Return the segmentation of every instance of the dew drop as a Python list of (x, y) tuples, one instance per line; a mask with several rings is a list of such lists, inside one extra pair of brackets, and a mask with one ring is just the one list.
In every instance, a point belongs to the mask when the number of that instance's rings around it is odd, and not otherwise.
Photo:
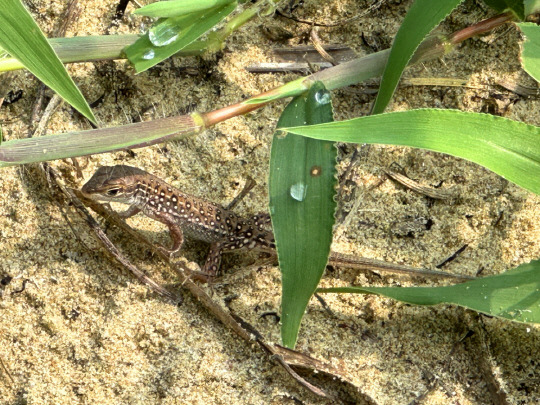
[(295, 184), (290, 187), (290, 194), (292, 198), (298, 201), (302, 201), (305, 199), (307, 192), (307, 185), (304, 185), (306, 184), (300, 182)]
[(170, 44), (178, 38), (178, 27), (172, 24), (168, 21), (170, 20), (166, 20), (161, 23), (152, 27), (149, 31), (148, 35), (151, 43), (155, 46), (161, 47)]
[(322, 105), (323, 105), (327, 104), (331, 102), (331, 98), (330, 93), (326, 90), (320, 90), (315, 93), (315, 98), (316, 102)]
[(150, 60), (154, 58), (155, 54), (155, 53), (153, 49), (149, 49), (144, 53), (142, 57), (146, 60)]

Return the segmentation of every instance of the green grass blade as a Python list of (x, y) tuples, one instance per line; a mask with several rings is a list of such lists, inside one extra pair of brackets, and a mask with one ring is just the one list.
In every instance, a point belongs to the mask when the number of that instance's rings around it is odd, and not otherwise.
[[(135, 43), (141, 36), (134, 34), (126, 34), (124, 35), (84, 36), (77, 37), (57, 38), (50, 38), (48, 41), (55, 51), (62, 63), (82, 62), (102, 60), (125, 59), (124, 48)], [(17, 59), (9, 57), (3, 58), (0, 55), (0, 72), (22, 69), (25, 67)], [(177, 55), (188, 56), (194, 56), (202, 54), (205, 44), (200, 41), (195, 41), (178, 52)]]
[[(285, 136), (278, 130), (274, 135), (271, 152), (269, 185), (270, 209), (277, 247), (278, 256), (282, 275), (282, 324), (281, 333), (283, 344), (292, 349), (296, 342), (301, 321), (310, 298), (314, 292), (326, 266), (332, 240), (332, 229), (334, 222), (335, 203), (334, 198), (336, 181), (335, 176), (336, 150), (332, 142), (321, 141), (290, 134)], [(333, 120), (330, 94), (319, 82), (312, 86), (307, 95), (299, 96), (292, 100), (283, 112), (278, 123), (278, 127), (326, 122)]]
[(223, 6), (197, 12), (192, 14), (160, 20), (150, 29), (148, 33), (133, 44), (125, 49), (125, 53), (127, 57), (134, 66), (137, 72), (139, 73), (151, 67), (178, 52), (193, 42), (198, 38), (210, 30), (232, 12), (237, 7), (237, 2), (234, 1)]
[(165, 17), (174, 17), (188, 14), (216, 7), (221, 7), (235, 0), (170, 0), (168, 1), (160, 1), (149, 4), (136, 10), (133, 14), (151, 17), (156, 17), (160, 18)]
[(486, 167), (503, 177), (535, 193), (540, 195), (540, 127), (485, 114), (472, 113), (453, 110), (420, 109), (362, 117), (349, 120), (306, 127), (282, 128), (286, 131), (318, 139), (344, 142), (390, 144), (427, 149), (452, 155), (466, 159)]
[(462, 0), (416, 0), (411, 7), (406, 16), (396, 36), (382, 77), (378, 95), (373, 108), (373, 114), (378, 114), (383, 112), (388, 104), (396, 88), (403, 71), (412, 57), (415, 51), (424, 39)]
[(16, 139), (3, 142), (0, 146), (0, 168), (17, 165), (108, 152), (130, 148), (136, 148), (168, 141), (197, 133), (204, 128), (204, 121), (198, 114), (194, 113), (190, 115), (165, 118), (114, 127), (42, 136), (35, 138)]
[(304, 77), (295, 80), (287, 83), (274, 90), (271, 94), (266, 93), (265, 95), (251, 98), (242, 102), (245, 104), (251, 104), (268, 103), (275, 100), (284, 98), (297, 96), (307, 91), (309, 87)]
[(456, 285), (441, 287), (350, 287), (319, 289), (318, 292), (325, 293), (364, 293), (381, 295), (411, 304), (422, 305), (453, 304), (468, 308), (486, 314), (521, 322), (540, 323), (540, 261), (536, 260), (498, 275), (486, 277)]
[(538, 82), (540, 82), (540, 26), (533, 23), (518, 23), (517, 25), (526, 37), (522, 45), (521, 55), (523, 68), (530, 75)]
[(0, 13), (0, 46), (21, 62), (24, 66), (44, 83), (56, 92), (66, 101), (95, 124), (96, 120), (88, 104), (58, 58), (47, 40), (31, 16), (19, 0), (3, 0)]

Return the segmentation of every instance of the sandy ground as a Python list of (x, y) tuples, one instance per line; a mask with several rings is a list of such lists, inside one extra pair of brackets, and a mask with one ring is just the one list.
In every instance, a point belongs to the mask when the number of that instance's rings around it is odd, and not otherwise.
[[(149, 404), (261, 404), (326, 403), (301, 387), (267, 356), (234, 336), (177, 284), (177, 278), (146, 251), (113, 228), (108, 231), (111, 238), (159, 282), (179, 291), (184, 301), (176, 307), (155, 294), (106, 258), (79, 218), (65, 207), (72, 229), (52, 201), (36, 167), (2, 169), (0, 182), (0, 357), (11, 377), (0, 367), (0, 404)], [(540, 402), (540, 328), (482, 316), (452, 306), (416, 307), (373, 296), (327, 295), (328, 314), (315, 299), (310, 303), (300, 334), (297, 349), (338, 366), (356, 387), (356, 393), (336, 392), (343, 401), (406, 405), (422, 395), (424, 404), (492, 404), (489, 387), (500, 386), (508, 404), (531, 404)], [(462, 274), (495, 274), (540, 257), (540, 198), (467, 161), (435, 153), (405, 148), (375, 146), (365, 148), (339, 200), (340, 214), (347, 226), (337, 227), (333, 250), (431, 269), (467, 243), (468, 247), (442, 270)], [(298, 77), (293, 74), (248, 74), (243, 67), (253, 62), (272, 61), (271, 48), (285, 46), (265, 38), (259, 26), (273, 23), (301, 35), (309, 27), (276, 18), (257, 18), (230, 37), (220, 55), (203, 58), (172, 59), (138, 76), (124, 61), (79, 64), (69, 69), (88, 100), (104, 99), (94, 111), (102, 127), (195, 111), (211, 111)], [(236, 209), (241, 214), (264, 211), (267, 201), (266, 183), (271, 135), (284, 103), (280, 102), (249, 115), (231, 120), (196, 137), (163, 146), (80, 159), (84, 177), (79, 179), (70, 161), (53, 162), (71, 187), (80, 187), (100, 165), (127, 164), (144, 168), (187, 192), (226, 204), (239, 192), (249, 175), (259, 183)], [(518, 31), (510, 26), (483, 38), (468, 41), (453, 55), (408, 70), (407, 78), (465, 78), (467, 87), (401, 86), (390, 109), (398, 110), (423, 107), (460, 108), (468, 111), (489, 112), (540, 126), (539, 99), (519, 97), (496, 84), (502, 80), (535, 86), (518, 65)], [(279, 342), (279, 326), (272, 317), (260, 317), (267, 311), (279, 312), (280, 274), (277, 268), (259, 265), (257, 255), (241, 254), (226, 260), (223, 281), (211, 294), (218, 303), (231, 296), (230, 309), (256, 327), (268, 341)], [(387, 48), (411, 2), (391, 1), (356, 22), (318, 32), (323, 42), (347, 44), (360, 55)], [(0, 118), (5, 140), (27, 136), (38, 81), (28, 73), (20, 72), (10, 86), (24, 91), (22, 99), (0, 109)], [(358, 14), (372, 2), (347, 0), (308, 0), (294, 12), (299, 18), (328, 22)], [(116, 7), (115, 1), (83, 2), (81, 19), (68, 31), (68, 35), (103, 34)], [(414, 285), (409, 278), (356, 272), (338, 267), (326, 274), (322, 285)], [(433, 201), (386, 178), (383, 170), (397, 162), (409, 176), (424, 185), (451, 188), (459, 196), (453, 200)], [(333, 92), (336, 119), (346, 119), (367, 113), (375, 97), (356, 87)], [(468, 0), (439, 29), (449, 33), (492, 15)], [(31, 8), (44, 32), (51, 33), (64, 9), (65, 1), (34, 1)], [(48, 133), (90, 128), (65, 104), (53, 116)], [(169, 242), (165, 227), (139, 215), (128, 222), (155, 241)], [(201, 264), (205, 254), (205, 244), (190, 242), (184, 252), (188, 260)], [(142, 21), (128, 14), (118, 32), (138, 32)], [(341, 145), (339, 163), (340, 174), (348, 167), (353, 146)], [(27, 279), (25, 291), (16, 293)]]

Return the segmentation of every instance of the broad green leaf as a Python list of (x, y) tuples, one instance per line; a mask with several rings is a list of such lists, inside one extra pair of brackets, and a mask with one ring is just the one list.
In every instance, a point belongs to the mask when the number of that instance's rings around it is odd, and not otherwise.
[(377, 114), (384, 112), (396, 88), (403, 71), (412, 57), (415, 51), (424, 39), (462, 0), (416, 0), (411, 7), (406, 16), (396, 36), (382, 77), (378, 95), (374, 105), (372, 113)]
[(56, 92), (66, 101), (92, 122), (96, 124), (96, 120), (88, 104), (58, 58), (47, 40), (31, 16), (19, 0), (2, 0), (0, 12), (0, 46), (21, 62), (24, 66), (44, 83)]
[(174, 17), (188, 14), (216, 7), (221, 7), (235, 0), (170, 0), (168, 1), (159, 1), (145, 6), (136, 10), (133, 14), (151, 17)]
[[(281, 333), (283, 344), (292, 349), (296, 342), (300, 323), (310, 298), (314, 292), (326, 266), (332, 240), (332, 229), (334, 222), (335, 203), (334, 198), (336, 181), (335, 176), (336, 150), (332, 142), (321, 141), (290, 134), (284, 135), (278, 129), (273, 138), (271, 151), (269, 184), (270, 210), (276, 241), (278, 257), (282, 276), (282, 324)], [(307, 93), (292, 100), (281, 115), (277, 127), (327, 122), (333, 119), (330, 93), (319, 83), (315, 83)]]
[(533, 23), (517, 23), (518, 26), (525, 36), (525, 40), (522, 45), (521, 54), (522, 63), (524, 70), (538, 82), (540, 82), (540, 26)]
[(182, 16), (162, 19), (152, 26), (148, 33), (133, 44), (125, 49), (125, 53), (130, 62), (134, 64), (136, 71), (139, 73), (153, 66), (183, 49), (212, 28), (221, 21), (236, 8), (238, 2), (234, 1), (226, 5)]
[(351, 287), (318, 289), (320, 293), (350, 293), (377, 294), (412, 304), (421, 305), (454, 304), (490, 315), (521, 322), (540, 323), (540, 261), (536, 260), (498, 275), (485, 277), (453, 286), (437, 287)]
[(486, 167), (503, 177), (535, 193), (540, 195), (540, 127), (485, 114), (472, 113), (453, 110), (420, 109), (363, 117), (349, 120), (306, 127), (282, 128), (286, 131), (318, 139), (342, 142), (392, 144), (427, 149), (452, 155), (466, 159)]
[(524, 0), (483, 0), (486, 4), (494, 9), (499, 12), (503, 12), (507, 10), (511, 10), (520, 20), (524, 19)]

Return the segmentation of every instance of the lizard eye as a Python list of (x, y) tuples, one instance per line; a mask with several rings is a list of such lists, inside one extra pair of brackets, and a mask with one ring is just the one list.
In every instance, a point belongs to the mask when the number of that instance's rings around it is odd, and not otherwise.
[(120, 190), (121, 189), (116, 188), (112, 188), (114, 189), (107, 190), (106, 194), (109, 196), (116, 196)]

